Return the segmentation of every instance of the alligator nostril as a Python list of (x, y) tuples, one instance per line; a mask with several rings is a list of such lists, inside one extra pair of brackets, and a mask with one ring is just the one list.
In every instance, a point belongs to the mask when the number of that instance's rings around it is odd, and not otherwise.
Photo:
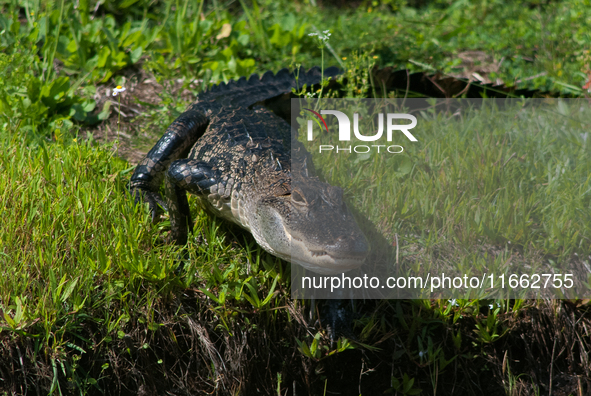
[(338, 237), (333, 246), (334, 250), (337, 255), (350, 256), (362, 257), (366, 255), (369, 250), (368, 242), (364, 235), (356, 235), (342, 236)]

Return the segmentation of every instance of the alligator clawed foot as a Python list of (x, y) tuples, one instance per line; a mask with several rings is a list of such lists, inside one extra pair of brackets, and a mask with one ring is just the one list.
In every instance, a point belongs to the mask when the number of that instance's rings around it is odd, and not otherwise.
[(133, 189), (131, 192), (134, 198), (135, 204), (144, 203), (148, 203), (149, 209), (151, 216), (152, 223), (157, 223), (163, 210), (167, 210), (166, 204), (163, 199), (159, 193), (149, 191), (145, 191), (138, 189)]
[(338, 299), (326, 300), (322, 312), (321, 319), (327, 328), (331, 342), (333, 343), (341, 336), (349, 338), (354, 338), (352, 327), (353, 317), (353, 313), (346, 303), (346, 300)]

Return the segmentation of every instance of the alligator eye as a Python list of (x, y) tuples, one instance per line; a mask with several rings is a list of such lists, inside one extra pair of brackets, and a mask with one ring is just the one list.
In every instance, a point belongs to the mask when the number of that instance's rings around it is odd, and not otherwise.
[(296, 191), (292, 191), (291, 198), (293, 202), (300, 204), (305, 204), (306, 202), (302, 195)]

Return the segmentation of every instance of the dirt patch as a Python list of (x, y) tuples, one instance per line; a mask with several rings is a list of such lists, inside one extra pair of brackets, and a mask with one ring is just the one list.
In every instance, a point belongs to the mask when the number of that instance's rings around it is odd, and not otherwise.
[[(195, 101), (195, 96), (190, 90), (185, 88), (184, 80), (176, 80), (171, 82), (165, 87), (157, 82), (156, 78), (141, 68), (140, 70), (128, 70), (125, 74), (126, 83), (125, 85), (126, 91), (116, 97), (112, 96), (114, 87), (105, 85), (97, 86), (97, 92), (93, 99), (97, 102), (97, 109), (102, 109), (106, 101), (111, 103), (109, 118), (94, 127), (82, 129), (82, 136), (88, 132), (92, 134), (95, 140), (101, 143), (114, 143), (119, 139), (118, 152), (119, 156), (134, 165), (140, 162), (150, 149), (165, 132), (167, 125), (157, 128), (150, 128), (150, 119), (146, 116), (162, 103), (161, 96), (166, 89), (167, 94), (188, 103)], [(192, 84), (201, 83), (196, 80)], [(191, 86), (196, 89), (196, 84)]]

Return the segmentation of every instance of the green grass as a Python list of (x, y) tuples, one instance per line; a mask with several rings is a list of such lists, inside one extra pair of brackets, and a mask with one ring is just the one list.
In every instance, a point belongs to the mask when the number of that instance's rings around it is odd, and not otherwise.
[[(2, 304), (2, 333), (14, 341), (21, 339), (35, 340), (35, 355), (39, 360), (43, 356), (62, 365), (62, 370), (52, 378), (52, 384), (59, 384), (58, 378), (62, 377), (82, 388), (96, 383), (97, 378), (76, 371), (76, 362), (85, 354), (126, 336), (141, 326), (151, 333), (166, 325), (156, 320), (156, 307), (183, 289), (194, 288), (215, 303), (211, 310), (217, 318), (217, 326), (231, 334), (232, 318), (239, 313), (253, 310), (258, 313), (256, 322), (265, 327), (273, 322), (276, 315), (269, 306), (281, 306), (286, 294), (276, 297), (277, 282), (284, 279), (283, 265), (274, 265), (279, 261), (261, 252), (251, 239), (238, 249), (227, 241), (216, 220), (201, 215), (196, 225), (206, 243), (193, 245), (189, 250), (188, 275), (181, 278), (173, 276), (181, 254), (174, 245), (163, 243), (163, 228), (152, 226), (149, 214), (142, 205), (133, 205), (124, 179), (130, 170), (125, 162), (114, 157), (112, 149), (95, 146), (91, 140), (67, 139), (48, 145), (27, 145), (22, 138), (2, 138), (0, 194), (5, 220), (0, 245), (0, 261), (3, 275), (0, 282), (0, 300)], [(90, 335), (85, 326), (96, 327)]]
[[(117, 115), (100, 95), (105, 87), (132, 86), (141, 71), (166, 87), (175, 80), (194, 94), (211, 84), (251, 73), (291, 66), (347, 63), (349, 96), (363, 92), (371, 83), (363, 71), (373, 64), (453, 73), (466, 69), (458, 56), (468, 50), (484, 51), (500, 66), (489, 76), (530, 88), (550, 89), (581, 96), (589, 71), (589, 9), (584, 1), (563, 1), (542, 5), (526, 2), (478, 1), (436, 2), (419, 10), (385, 1), (349, 9), (318, 8), (307, 3), (275, 2), (103, 1), (77, 1), (0, 1), (0, 260), (0, 391), (7, 393), (91, 394), (170, 391), (227, 394), (302, 394), (355, 389), (355, 393), (450, 394), (452, 389), (475, 393), (493, 388), (515, 394), (517, 381), (526, 395), (552, 391), (546, 367), (554, 367), (554, 390), (560, 375), (587, 375), (589, 308), (582, 302), (475, 299), (360, 301), (353, 307), (355, 339), (342, 339), (332, 346), (323, 325), (309, 319), (309, 303), (289, 299), (289, 266), (261, 250), (247, 233), (202, 213), (192, 202), (197, 231), (189, 245), (186, 274), (174, 275), (183, 252), (166, 241), (170, 223), (151, 224), (146, 207), (133, 205), (125, 187), (133, 168), (115, 155), (113, 144), (101, 145), (84, 135)], [(396, 214), (376, 224), (387, 238), (397, 233), (415, 255), (402, 256), (408, 262), (463, 259), (467, 264), (480, 260), (479, 253), (466, 249), (479, 240), (502, 250), (510, 240), (523, 255), (561, 261), (589, 254), (589, 143), (567, 128), (557, 140), (548, 120), (527, 127), (542, 132), (501, 136), (502, 124), (487, 135), (474, 132), (489, 125), (467, 125), (448, 117), (426, 113), (433, 129), (422, 132), (430, 143), (408, 153), (412, 166), (399, 157), (370, 164), (368, 158), (352, 165), (367, 168), (355, 174), (343, 163), (343, 174), (324, 174), (351, 192), (356, 188), (376, 190), (392, 206), (372, 208), (364, 195), (359, 196), (359, 207), (378, 221), (386, 210)], [(167, 88), (161, 102), (133, 121), (140, 135), (168, 123), (187, 104)], [(321, 50), (309, 32), (331, 30), (330, 47)], [(388, 179), (380, 169), (396, 170), (397, 177)], [(497, 192), (500, 179), (507, 187)], [(500, 208), (493, 217), (490, 205)], [(525, 352), (522, 336), (529, 337)]]

